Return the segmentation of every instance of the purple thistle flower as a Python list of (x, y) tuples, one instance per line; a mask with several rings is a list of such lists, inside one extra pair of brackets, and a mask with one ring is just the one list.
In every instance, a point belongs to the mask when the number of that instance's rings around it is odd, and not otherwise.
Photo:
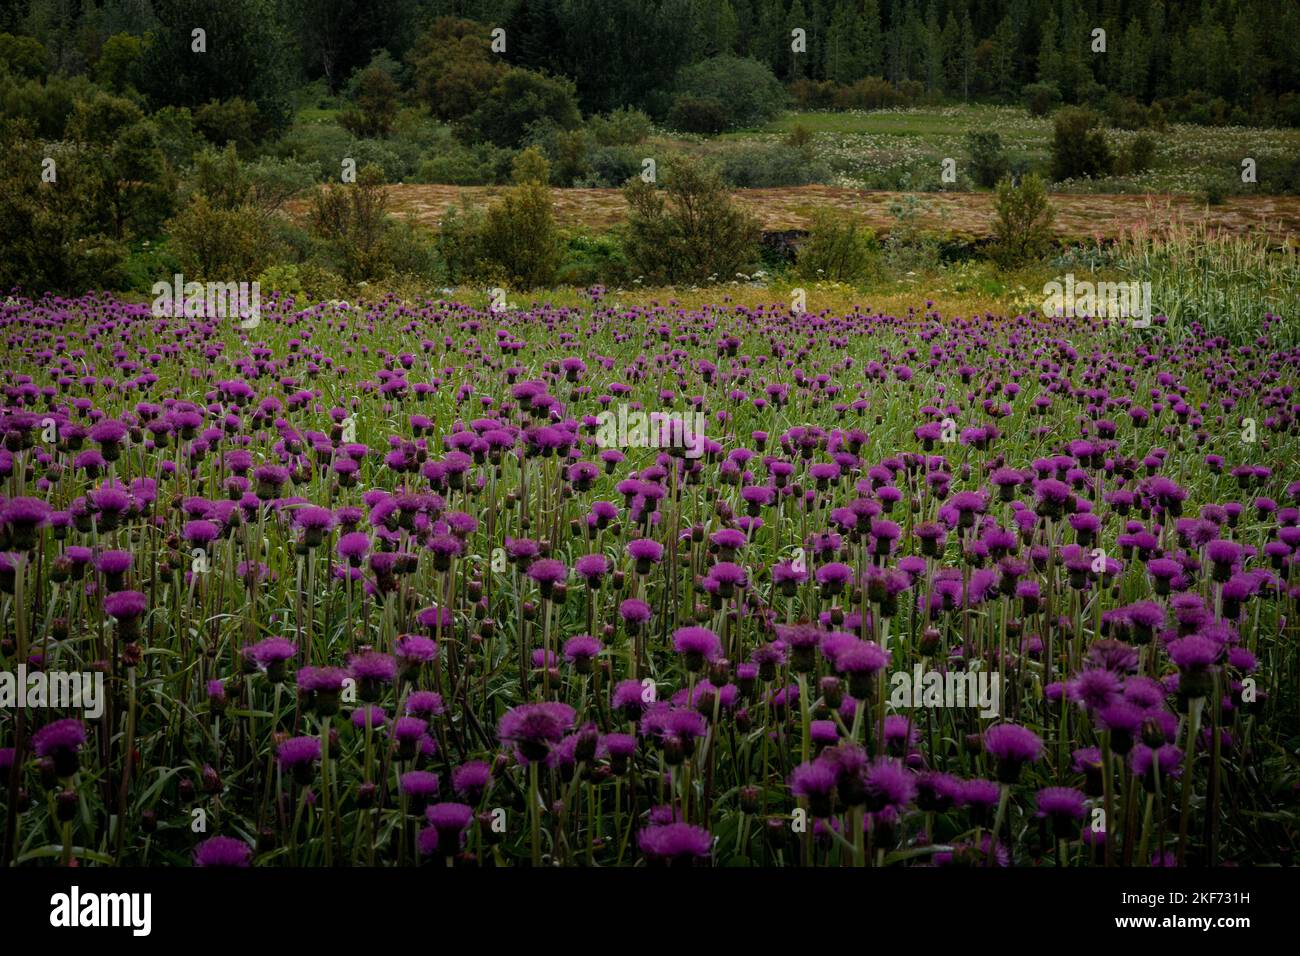
[(252, 849), (240, 839), (223, 836), (214, 836), (197, 844), (192, 855), (195, 867), (214, 868), (246, 868), (251, 865)]
[(638, 833), (638, 846), (650, 864), (662, 866), (688, 866), (701, 861), (707, 861), (711, 855), (712, 838), (708, 831), (700, 827), (684, 823), (670, 823), (663, 825), (647, 827)]

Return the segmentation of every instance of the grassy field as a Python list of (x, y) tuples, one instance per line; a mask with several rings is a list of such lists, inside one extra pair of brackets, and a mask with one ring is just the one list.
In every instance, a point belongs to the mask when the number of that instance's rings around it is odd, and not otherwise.
[[(901, 189), (909, 180), (913, 189), (938, 180), (941, 161), (948, 156), (958, 160), (958, 176), (966, 153), (965, 137), (970, 131), (997, 131), (1011, 157), (1042, 167), (1049, 163), (1053, 124), (1050, 117), (1033, 117), (1021, 108), (983, 105), (963, 105), (863, 112), (790, 112), (764, 130), (731, 134), (729, 140), (780, 139), (800, 125), (814, 133), (814, 152), (832, 166), (841, 185), (874, 185), (883, 179)], [(1106, 192), (1200, 193), (1211, 180), (1225, 189), (1240, 185), (1240, 164), (1243, 157), (1255, 158), (1261, 179), (1270, 166), (1300, 153), (1300, 130), (1239, 127), (1211, 127), (1172, 123), (1164, 132), (1148, 131), (1156, 144), (1155, 166), (1147, 173), (1068, 184), (1067, 191)], [(1119, 149), (1138, 132), (1107, 130), (1112, 147)]]

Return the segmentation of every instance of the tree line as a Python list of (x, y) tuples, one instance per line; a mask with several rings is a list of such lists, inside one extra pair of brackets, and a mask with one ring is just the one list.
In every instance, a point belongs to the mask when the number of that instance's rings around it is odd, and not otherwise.
[[(833, 91), (873, 78), (929, 98), (1018, 100), (1027, 86), (1041, 85), (1058, 102), (1096, 104), (1109, 93), (1145, 103), (1166, 100), (1173, 117), (1202, 121), (1300, 123), (1300, 5), (1257, 0), (761, 0), (79, 0), (17, 0), (0, 9), (0, 70), (109, 75), (133, 67), (153, 106), (191, 107), (237, 98), (257, 104), (263, 122), (273, 127), (289, 122), (289, 90), (321, 78), (336, 92), (381, 52), (404, 64), (438, 18), (451, 17), (505, 30), (500, 58), (513, 67), (569, 78), (584, 114), (635, 106), (660, 119), (672, 110), (681, 71), (721, 55), (756, 60), (810, 105), (833, 105)], [(204, 28), (211, 57), (190, 56), (193, 27)], [(1098, 30), (1104, 31), (1104, 53), (1097, 50)], [(23, 49), (22, 37), (40, 45)]]

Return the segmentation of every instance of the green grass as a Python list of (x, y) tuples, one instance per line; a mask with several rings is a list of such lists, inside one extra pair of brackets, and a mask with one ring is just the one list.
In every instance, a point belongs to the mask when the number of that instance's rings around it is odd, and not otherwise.
[[(950, 157), (957, 160), (959, 173), (967, 154), (965, 138), (970, 131), (987, 130), (998, 132), (1011, 159), (1044, 171), (1049, 164), (1053, 125), (1050, 117), (1033, 117), (1020, 107), (968, 104), (873, 111), (791, 111), (764, 127), (723, 136), (732, 145), (782, 138), (798, 125), (813, 131), (815, 154), (830, 164), (840, 185), (884, 189), (937, 189), (941, 161)], [(1262, 182), (1270, 169), (1300, 153), (1300, 130), (1240, 127), (1211, 127), (1172, 123), (1165, 131), (1144, 131), (1157, 142), (1154, 168), (1145, 173), (1056, 185), (1053, 191), (1113, 193), (1145, 192), (1199, 194), (1213, 181), (1226, 193), (1260, 191), (1239, 181), (1241, 158), (1255, 158)], [(1109, 129), (1106, 136), (1117, 154), (1138, 132)]]

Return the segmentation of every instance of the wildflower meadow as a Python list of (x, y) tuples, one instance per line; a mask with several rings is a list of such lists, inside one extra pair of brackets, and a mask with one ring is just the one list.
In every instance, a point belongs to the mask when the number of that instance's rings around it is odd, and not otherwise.
[[(617, 306), (593, 289), (585, 305), (482, 309), (448, 299), (311, 302), (270, 294), (254, 320), (161, 314), (109, 295), (13, 297), (0, 307), (5, 367), (0, 460), (0, 654), (7, 674), (0, 720), (0, 804), (6, 865), (262, 867), (346, 866), (1183, 867), (1292, 863), (1296, 843), (1300, 499), (1296, 349), (1273, 344), (1278, 318), (1263, 314), (1253, 340), (1173, 336), (1163, 323), (1046, 315), (944, 314), (922, 302), (907, 311), (792, 311), (787, 305)], [(98, 676), (103, 692), (94, 718), (82, 701), (40, 707), (61, 673)], [(598, 433), (611, 415), (635, 423), (612, 440)]]

